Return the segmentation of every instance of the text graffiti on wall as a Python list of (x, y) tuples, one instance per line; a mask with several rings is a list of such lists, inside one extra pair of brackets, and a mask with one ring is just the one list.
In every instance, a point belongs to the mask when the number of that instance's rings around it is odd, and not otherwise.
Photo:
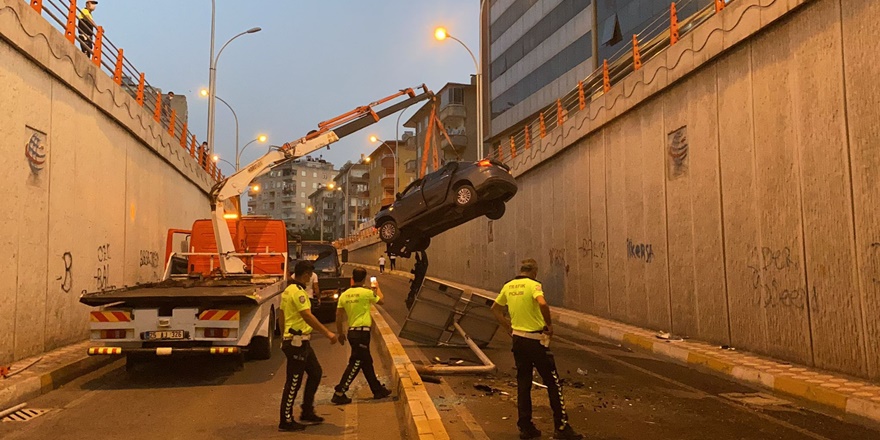
[(98, 291), (110, 289), (114, 289), (115, 287), (109, 283), (109, 275), (111, 264), (110, 244), (105, 244), (97, 247), (97, 257), (98, 263), (96, 268), (96, 272), (94, 276), (96, 288)]
[(582, 239), (578, 247), (579, 252), (581, 257), (586, 258), (591, 257), (597, 260), (594, 263), (596, 268), (600, 268), (605, 258), (606, 252), (606, 243), (603, 241), (599, 241), (593, 242), (592, 239)]
[(140, 267), (148, 266), (154, 268), (159, 268), (159, 256), (158, 252), (146, 250), (140, 250)]
[(62, 257), (62, 260), (64, 264), (64, 275), (57, 277), (57, 280), (61, 281), (61, 288), (65, 293), (69, 293), (72, 287), (72, 254), (69, 252), (65, 252)]
[(646, 263), (651, 263), (654, 259), (654, 255), (652, 247), (652, 244), (638, 243), (634, 243), (631, 239), (627, 239), (626, 246), (627, 244), (627, 258), (630, 259), (642, 260)]
[(755, 292), (755, 303), (765, 308), (783, 307), (803, 310), (806, 306), (808, 299), (812, 304), (812, 308), (816, 309), (818, 305), (818, 292), (816, 287), (785, 286), (776, 278), (788, 275), (799, 276), (799, 260), (793, 255), (789, 247), (778, 249), (767, 247), (753, 247), (750, 252), (748, 266), (751, 285)]

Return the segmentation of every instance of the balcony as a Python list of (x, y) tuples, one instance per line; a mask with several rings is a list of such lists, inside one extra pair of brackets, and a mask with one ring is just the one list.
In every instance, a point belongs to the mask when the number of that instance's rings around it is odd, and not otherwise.
[(389, 153), (390, 154), (385, 154), (381, 157), (380, 162), (382, 167), (386, 168), (394, 168), (395, 166), (395, 156)]
[(439, 117), (441, 121), (445, 124), (449, 118), (458, 118), (467, 119), (467, 110), (465, 105), (461, 104), (448, 104), (448, 105), (441, 107), (439, 111)]
[(462, 129), (462, 134), (450, 134), (448, 139), (452, 142), (451, 146), (445, 137), (440, 137), (440, 146), (443, 151), (446, 152), (447, 157), (459, 155), (463, 156), (465, 151), (467, 151), (468, 143), (468, 138)]

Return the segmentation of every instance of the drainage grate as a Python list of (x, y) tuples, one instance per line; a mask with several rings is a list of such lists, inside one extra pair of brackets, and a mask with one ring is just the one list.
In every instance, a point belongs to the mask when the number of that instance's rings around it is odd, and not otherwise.
[(2, 422), (25, 422), (29, 421), (46, 413), (50, 411), (49, 409), (22, 409), (8, 415), (2, 419)]
[(745, 405), (763, 407), (771, 407), (788, 406), (792, 404), (790, 402), (765, 393), (723, 393), (718, 395)]

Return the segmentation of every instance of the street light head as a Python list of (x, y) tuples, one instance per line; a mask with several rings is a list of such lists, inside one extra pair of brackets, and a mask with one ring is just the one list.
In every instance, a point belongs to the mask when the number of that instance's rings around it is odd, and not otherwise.
[(259, 32), (262, 30), (261, 27), (255, 27), (250, 29), (246, 32), (250, 34)]
[(212, 161), (217, 162), (218, 162), (220, 158), (219, 159), (219, 155), (216, 155), (216, 154), (212, 156)]
[(329, 183), (327, 186), (328, 189), (333, 190), (335, 189), (335, 183)]
[(307, 211), (308, 214), (312, 214), (314, 212), (314, 208), (310, 206), (311, 207), (308, 207), (306, 211)]
[(371, 157), (366, 157), (363, 159), (364, 163), (370, 163), (371, 159)]
[(369, 139), (371, 143), (375, 143), (379, 141), (379, 138), (376, 136), (375, 135), (371, 135)]
[(207, 97), (208, 95), (208, 89), (204, 88), (200, 90), (199, 94), (203, 97)]
[(435, 38), (439, 41), (443, 41), (447, 38), (448, 34), (446, 29), (442, 27), (438, 27), (435, 31), (434, 34)]
[(251, 187), (251, 191), (254, 192), (259, 192), (261, 188), (260, 185), (256, 184), (252, 186)]
[(259, 135), (257, 139), (260, 143), (265, 143), (267, 140), (267, 136), (265, 135)]

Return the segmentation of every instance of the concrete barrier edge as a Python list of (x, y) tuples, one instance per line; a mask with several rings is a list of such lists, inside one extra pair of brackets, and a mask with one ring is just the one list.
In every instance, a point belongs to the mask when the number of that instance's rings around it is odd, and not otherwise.
[(109, 357), (90, 357), (86, 355), (74, 361), (60, 366), (52, 370), (36, 375), (36, 374), (4, 387), (0, 380), (0, 410), (14, 406), (47, 393), (83, 375), (98, 369), (118, 359)]
[(450, 438), (443, 424), (439, 414), (419, 375), (399, 340), (380, 312), (374, 309), (372, 315), (376, 331), (372, 334), (380, 346), (379, 353), (391, 368), (392, 390), (399, 400), (399, 410), (406, 428), (407, 438), (423, 440), (446, 440)]

